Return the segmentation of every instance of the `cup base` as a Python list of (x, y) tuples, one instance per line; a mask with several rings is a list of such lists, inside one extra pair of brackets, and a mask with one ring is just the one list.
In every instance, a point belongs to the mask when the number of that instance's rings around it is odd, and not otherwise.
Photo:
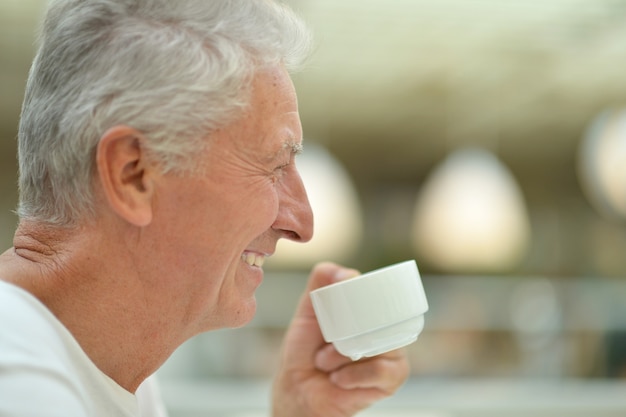
[(424, 326), (424, 314), (416, 317), (362, 334), (357, 335), (347, 338), (333, 341), (333, 344), (340, 354), (351, 358), (354, 362), (363, 357), (371, 357), (406, 346), (416, 341)]

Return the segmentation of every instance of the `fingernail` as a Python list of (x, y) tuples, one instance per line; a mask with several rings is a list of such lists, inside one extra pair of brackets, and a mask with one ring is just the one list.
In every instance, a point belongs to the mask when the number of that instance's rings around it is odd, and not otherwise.
[(338, 386), (340, 381), (339, 376), (337, 372), (334, 372), (329, 375), (329, 377), (330, 381), (334, 384)]
[(314, 363), (317, 369), (323, 370), (322, 369), (324, 361), (324, 350), (322, 349), (315, 354)]
[(358, 276), (360, 274), (358, 270), (350, 268), (340, 268), (335, 274), (334, 279), (335, 277), (335, 281), (340, 281)]

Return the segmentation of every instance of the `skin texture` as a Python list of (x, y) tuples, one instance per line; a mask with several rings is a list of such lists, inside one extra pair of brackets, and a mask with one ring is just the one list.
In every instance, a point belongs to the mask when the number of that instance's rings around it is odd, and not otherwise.
[[(47, 306), (72, 333), (87, 354), (102, 371), (132, 393), (145, 378), (155, 372), (179, 345), (198, 333), (225, 327), (239, 327), (251, 320), (256, 310), (255, 291), (263, 280), (262, 259), (273, 254), (278, 240), (284, 238), (306, 243), (313, 235), (313, 217), (294, 157), (302, 145), (302, 133), (294, 87), (285, 69), (278, 66), (258, 74), (254, 80), (251, 105), (241, 118), (209, 135), (206, 148), (198, 156), (201, 169), (194, 175), (163, 174), (146, 151), (147, 137), (130, 126), (118, 125), (104, 132), (97, 148), (94, 181), (96, 216), (74, 228), (56, 228), (30, 221), (21, 220), (15, 235), (13, 247), (0, 256), (0, 277), (31, 292)], [(348, 416), (396, 390), (408, 376), (406, 357), (399, 351), (354, 364), (324, 344), (306, 293), (286, 337), (274, 391), (274, 416)], [(341, 267), (325, 263), (312, 271), (309, 290), (341, 278)]]

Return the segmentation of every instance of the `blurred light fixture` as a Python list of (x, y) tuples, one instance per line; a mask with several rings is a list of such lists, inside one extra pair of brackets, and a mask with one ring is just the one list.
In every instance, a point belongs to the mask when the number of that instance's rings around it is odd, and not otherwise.
[(578, 170), (579, 178), (583, 191), (591, 203), (593, 207), (606, 217), (617, 219), (626, 219), (626, 110), (608, 110), (601, 113), (591, 124), (579, 147)]
[(522, 194), (511, 173), (491, 152), (478, 148), (464, 148), (451, 153), (431, 174), (423, 186), (415, 205), (411, 237), (416, 251), (423, 259), (442, 271), (460, 273), (491, 273), (509, 271), (520, 262), (528, 247), (530, 236), (530, 225)]
[(347, 172), (336, 158), (320, 145), (307, 142), (303, 153), (297, 158), (296, 163), (304, 183), (314, 215), (314, 235), (311, 241), (304, 244), (282, 239), (278, 242), (276, 254), (270, 258), (268, 265), (283, 268), (308, 268), (320, 261), (328, 260), (342, 263), (355, 253), (359, 246), (363, 233), (363, 218), (361, 208), (355, 188)]

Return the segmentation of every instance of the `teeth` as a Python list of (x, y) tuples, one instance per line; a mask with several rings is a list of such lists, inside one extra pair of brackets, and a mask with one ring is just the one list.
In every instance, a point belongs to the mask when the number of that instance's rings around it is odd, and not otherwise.
[(242, 260), (249, 265), (252, 266), (262, 267), (264, 263), (265, 258), (263, 255), (259, 255), (252, 253), (244, 253), (242, 256)]

